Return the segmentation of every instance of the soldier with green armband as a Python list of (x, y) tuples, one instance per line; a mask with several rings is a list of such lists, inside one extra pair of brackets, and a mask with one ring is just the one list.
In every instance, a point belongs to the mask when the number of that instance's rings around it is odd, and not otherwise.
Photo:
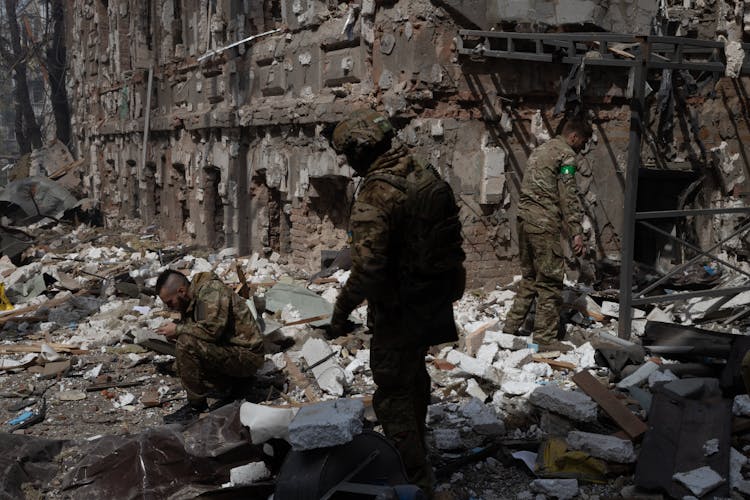
[(571, 119), (564, 124), (561, 134), (538, 147), (529, 157), (522, 184), (518, 209), (517, 229), (522, 278), (517, 295), (505, 322), (504, 329), (505, 333), (518, 334), (535, 298), (536, 312), (533, 330), (533, 341), (539, 345), (539, 351), (568, 351), (570, 347), (555, 340), (558, 330), (563, 288), (564, 260), (560, 235), (565, 230), (570, 237), (572, 248), (576, 255), (582, 255), (585, 249), (582, 226), (583, 211), (580, 201), (575, 176), (577, 164), (576, 156), (584, 147), (592, 135), (591, 125), (581, 119)]

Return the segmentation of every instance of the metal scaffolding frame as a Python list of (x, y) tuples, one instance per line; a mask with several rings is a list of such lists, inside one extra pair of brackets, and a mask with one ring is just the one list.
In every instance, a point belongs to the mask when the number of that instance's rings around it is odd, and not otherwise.
[[(629, 69), (632, 84), (631, 113), (623, 217), (619, 299), (620, 305), (618, 333), (621, 338), (630, 338), (632, 323), (632, 306), (690, 299), (696, 297), (716, 297), (733, 295), (750, 289), (750, 284), (744, 286), (650, 296), (645, 296), (671, 276), (707, 256), (747, 276), (746, 272), (720, 259), (711, 253), (731, 239), (750, 229), (750, 222), (745, 223), (728, 237), (705, 251), (644, 221), (646, 220), (727, 214), (750, 213), (750, 207), (637, 212), (636, 207), (644, 125), (646, 118), (645, 94), (647, 75), (650, 70), (676, 70), (699, 71), (724, 74), (726, 66), (722, 60), (724, 42), (676, 37), (650, 36), (604, 33), (561, 33), (547, 34), (465, 30), (460, 30), (457, 39), (457, 50), (460, 55), (516, 60)], [(698, 252), (696, 257), (672, 269), (656, 282), (641, 291), (633, 292), (634, 251), (635, 223), (640, 223)], [(750, 62), (746, 57), (739, 71), (743, 74), (750, 74)], [(750, 52), (750, 44), (742, 44), (743, 51)]]

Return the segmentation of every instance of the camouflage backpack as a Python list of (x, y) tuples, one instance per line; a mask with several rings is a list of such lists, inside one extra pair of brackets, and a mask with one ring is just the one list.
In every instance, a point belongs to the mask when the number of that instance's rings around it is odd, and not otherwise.
[(399, 294), (402, 302), (414, 308), (424, 309), (423, 313), (429, 315), (429, 305), (441, 306), (459, 299), (464, 294), (466, 274), (463, 264), (465, 254), (462, 248), (463, 241), (458, 207), (450, 186), (431, 165), (423, 166), (413, 161), (414, 169), (405, 177), (379, 172), (368, 175), (365, 182), (384, 181), (406, 194), (400, 224), (401, 232), (399, 263)]

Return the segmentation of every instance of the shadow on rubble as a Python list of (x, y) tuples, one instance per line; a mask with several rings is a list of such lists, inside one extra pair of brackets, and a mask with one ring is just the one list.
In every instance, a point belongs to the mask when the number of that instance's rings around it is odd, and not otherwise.
[[(221, 490), (221, 495), (241, 494), (247, 497), (264, 498), (273, 492), (273, 483), (258, 483), (250, 487), (221, 489), (222, 484), (228, 482), (230, 469), (249, 462), (262, 460), (264, 456), (261, 447), (252, 445), (248, 429), (240, 423), (239, 403), (233, 403), (210, 413), (204, 418), (183, 428), (177, 425), (156, 427), (134, 435), (115, 435), (99, 436), (76, 442), (40, 439), (36, 437), (0, 434), (0, 446), (8, 452), (0, 459), (4, 478), (0, 486), (0, 498), (22, 498), (23, 483), (41, 484), (46, 491), (52, 483), (61, 483), (61, 493), (77, 498), (181, 498), (201, 496), (216, 497), (209, 492)], [(276, 469), (280, 464), (274, 463), (268, 466)]]

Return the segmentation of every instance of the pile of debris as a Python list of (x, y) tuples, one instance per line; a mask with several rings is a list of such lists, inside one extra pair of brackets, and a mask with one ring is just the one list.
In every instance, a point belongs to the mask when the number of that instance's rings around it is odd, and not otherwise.
[[(333, 268), (308, 281), (276, 255), (240, 257), (230, 249), (215, 253), (179, 246), (162, 246), (155, 235), (130, 227), (111, 229), (57, 225), (45, 228), (48, 243), (28, 249), (25, 266), (0, 258), (0, 274), (7, 311), (0, 313), (0, 392), (3, 429), (20, 462), (1, 492), (14, 496), (24, 484), (48, 495), (118, 496), (118, 464), (132, 463), (149, 481), (129, 481), (132, 494), (143, 495), (146, 490), (162, 496), (196, 494), (219, 488), (266, 495), (287, 484), (281, 461), (288, 451), (319, 450), (373, 438), (367, 430), (378, 425), (370, 403), (374, 385), (370, 371), (365, 305), (350, 316), (363, 327), (346, 337), (327, 342), (322, 331), (349, 271)], [(432, 347), (426, 359), (433, 382), (433, 402), (428, 411), (428, 441), (442, 490), (448, 488), (464, 498), (637, 496), (641, 490), (657, 490), (674, 497), (749, 496), (750, 398), (741, 392), (738, 355), (750, 349), (750, 337), (739, 319), (750, 303), (746, 293), (725, 301), (715, 299), (637, 311), (633, 340), (616, 336), (618, 309), (612, 294), (569, 283), (565, 295), (566, 339), (574, 349), (566, 353), (538, 353), (532, 338), (501, 332), (514, 295), (513, 284), (489, 292), (473, 291), (455, 304), (455, 317), (462, 331), (460, 343)], [(190, 276), (207, 271), (215, 272), (227, 285), (255, 298), (247, 301), (263, 329), (268, 356), (248, 403), (225, 406), (181, 431), (161, 425), (161, 417), (183, 402), (184, 392), (172, 370), (174, 347), (154, 331), (173, 316), (153, 294), (157, 275), (169, 267)], [(166, 454), (173, 466), (161, 467), (155, 455)], [(738, 330), (728, 334), (717, 331), (728, 324)], [(703, 320), (708, 331), (691, 325)]]

